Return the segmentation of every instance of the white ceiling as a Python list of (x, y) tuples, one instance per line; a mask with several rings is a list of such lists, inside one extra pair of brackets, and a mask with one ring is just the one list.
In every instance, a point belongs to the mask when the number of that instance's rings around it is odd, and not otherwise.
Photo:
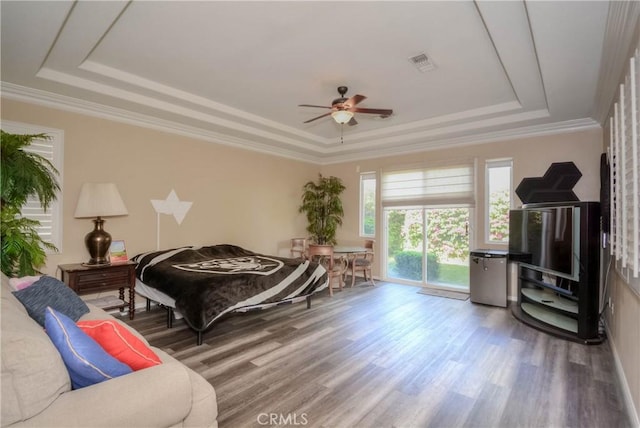
[[(608, 3), (596, 1), (441, 1), (391, 1), (187, 2), (183, 1), (37, 2), (1, 1), (1, 75), (3, 96), (121, 120), (223, 143), (319, 163), (327, 163), (465, 144), (600, 126), (594, 114)], [(394, 114), (387, 119), (356, 113), (357, 126), (343, 128), (328, 117), (306, 124), (302, 122), (328, 111), (297, 104), (331, 105), (340, 84), (350, 87), (346, 97), (360, 93), (368, 97), (358, 107), (394, 109)], [(425, 52), (437, 67), (423, 74), (408, 59)]]

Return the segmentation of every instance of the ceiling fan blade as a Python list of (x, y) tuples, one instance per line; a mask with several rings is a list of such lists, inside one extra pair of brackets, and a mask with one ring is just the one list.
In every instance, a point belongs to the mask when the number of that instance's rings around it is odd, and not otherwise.
[(366, 99), (366, 96), (360, 95), (355, 95), (343, 102), (343, 105), (347, 105), (351, 108), (355, 107), (356, 105), (365, 99)]
[(333, 107), (325, 106), (313, 105), (305, 104), (301, 104), (297, 106), (304, 107), (308, 107), (325, 108), (330, 109)]
[(347, 124), (347, 125), (352, 126), (357, 125), (358, 123), (355, 118), (356, 117), (352, 117), (348, 123)]
[(355, 108), (350, 108), (347, 110), (354, 112), (362, 113), (375, 114), (382, 116), (389, 116), (393, 113), (393, 109), (379, 109), (363, 108), (353, 107)]
[(331, 112), (329, 112), (311, 119), (304, 122), (304, 123), (308, 123), (324, 117), (331, 115)]

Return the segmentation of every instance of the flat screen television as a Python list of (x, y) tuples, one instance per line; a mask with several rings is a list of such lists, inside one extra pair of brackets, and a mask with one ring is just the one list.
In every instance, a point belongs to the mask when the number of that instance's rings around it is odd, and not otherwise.
[(511, 257), (526, 266), (567, 279), (579, 281), (580, 219), (580, 207), (570, 206), (536, 207), (527, 207), (526, 205), (519, 209), (510, 210), (509, 227), (509, 252)]

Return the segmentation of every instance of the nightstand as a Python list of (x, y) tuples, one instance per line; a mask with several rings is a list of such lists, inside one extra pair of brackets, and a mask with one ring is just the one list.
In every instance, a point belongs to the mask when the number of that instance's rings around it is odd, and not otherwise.
[[(108, 265), (96, 266), (88, 266), (80, 263), (72, 264), (64, 264), (58, 266), (61, 271), (62, 281), (72, 289), (79, 295), (83, 295), (96, 293), (118, 289), (121, 302), (101, 307), (106, 310), (118, 308), (125, 308), (128, 304), (129, 312), (129, 318), (133, 321), (135, 312), (135, 285), (136, 277), (135, 273), (136, 263), (130, 261), (126, 262)], [(124, 288), (129, 288), (129, 301), (125, 300)]]

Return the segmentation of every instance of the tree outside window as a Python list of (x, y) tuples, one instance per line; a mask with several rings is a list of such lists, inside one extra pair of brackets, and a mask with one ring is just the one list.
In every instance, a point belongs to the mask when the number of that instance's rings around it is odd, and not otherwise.
[(360, 235), (364, 237), (375, 237), (376, 202), (376, 177), (375, 173), (362, 173), (360, 179)]
[(486, 178), (487, 208), (488, 215), (486, 218), (486, 234), (488, 242), (503, 243), (507, 243), (509, 236), (509, 210), (511, 207), (511, 184), (512, 164), (512, 160), (501, 160), (497, 161), (487, 161), (486, 167), (487, 171)]

